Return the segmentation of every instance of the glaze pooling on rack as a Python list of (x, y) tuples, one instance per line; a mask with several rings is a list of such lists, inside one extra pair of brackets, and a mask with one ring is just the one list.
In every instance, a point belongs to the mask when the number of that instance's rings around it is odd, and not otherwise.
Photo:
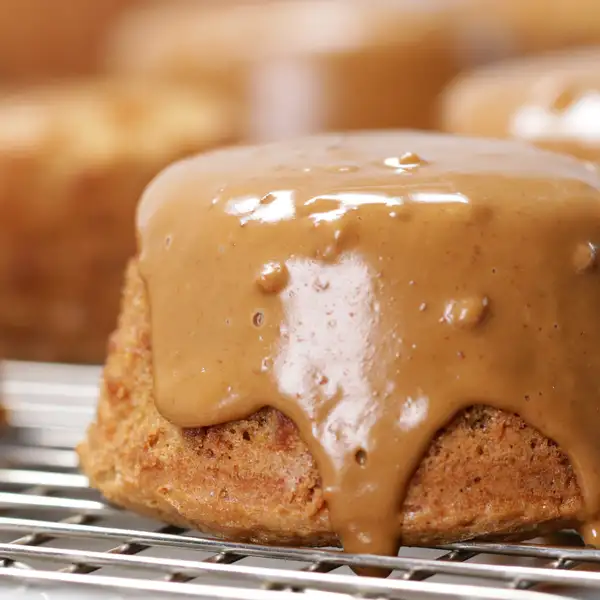
[(138, 209), (140, 267), (149, 293), (157, 409), (166, 418), (180, 427), (208, 426), (247, 417), (265, 405), (273, 406), (294, 420), (317, 462), (334, 529), (349, 552), (396, 554), (401, 538), (398, 516), (408, 482), (437, 431), (462, 409), (478, 403), (519, 414), (568, 453), (584, 496), (587, 520), (600, 513), (600, 444), (596, 426), (600, 408), (600, 356), (596, 344), (600, 336), (600, 280), (595, 268), (595, 247), (600, 241), (600, 175), (576, 161), (509, 142), (488, 142), (422, 134), (391, 133), (316, 138), (285, 144), (228, 150), (185, 161), (169, 169), (149, 187)]

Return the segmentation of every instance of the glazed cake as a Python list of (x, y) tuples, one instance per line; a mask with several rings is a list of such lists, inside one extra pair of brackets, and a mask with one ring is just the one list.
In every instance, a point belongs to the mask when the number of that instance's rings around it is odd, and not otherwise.
[(110, 501), (168, 522), (236, 539), (281, 544), (342, 544), (346, 551), (395, 554), (400, 544), (432, 544), (485, 536), (518, 536), (570, 526), (593, 524), (600, 508), (600, 443), (597, 433), (600, 398), (596, 379), (600, 368), (600, 292), (596, 248), (600, 235), (600, 174), (576, 160), (518, 143), (418, 133), (391, 132), (308, 138), (280, 144), (216, 151), (172, 165), (147, 187), (137, 211), (138, 254), (128, 268), (121, 315), (105, 367), (97, 418), (79, 449), (83, 470)]

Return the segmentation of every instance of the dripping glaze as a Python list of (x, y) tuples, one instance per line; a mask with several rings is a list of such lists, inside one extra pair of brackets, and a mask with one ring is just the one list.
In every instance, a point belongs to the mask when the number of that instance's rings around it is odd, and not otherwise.
[(348, 552), (395, 554), (401, 542), (400, 510), (409, 481), (436, 432), (464, 408), (480, 403), (517, 414), (567, 452), (579, 481), (586, 509), (580, 521), (592, 521), (600, 512), (600, 439), (596, 432), (600, 411), (600, 318), (600, 275), (595, 271), (596, 244), (600, 243), (600, 178), (597, 172), (573, 160), (516, 143), (408, 133), (318, 137), (282, 144), (226, 150), (178, 163), (153, 182), (140, 203), (137, 219), (140, 268), (150, 300), (156, 405), (163, 417), (181, 428), (209, 426), (245, 418), (268, 404), (294, 420), (318, 466), (332, 526)]

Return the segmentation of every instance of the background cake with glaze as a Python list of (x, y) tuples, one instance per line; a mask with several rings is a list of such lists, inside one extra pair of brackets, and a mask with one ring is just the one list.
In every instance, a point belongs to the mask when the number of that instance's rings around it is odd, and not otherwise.
[[(121, 14), (149, 2), (138, 0), (0, 0), (0, 83), (2, 87), (53, 81), (63, 78), (85, 76), (100, 70), (102, 66), (102, 55), (107, 36)], [(147, 0), (154, 4), (160, 0)]]
[(454, 23), (457, 0), (388, 1), (338, 0), (293, 0), (284, 2), (283, 1), (231, 2), (207, 7), (199, 3), (156, 6), (130, 12), (115, 30), (107, 50), (107, 69), (122, 75), (136, 74), (216, 87), (237, 103), (242, 119), (241, 140), (263, 141), (319, 132), (394, 127), (430, 128), (435, 115), (434, 102), (437, 94), (467, 60), (459, 51), (461, 44)]
[(574, 155), (582, 160), (600, 161), (600, 75), (598, 71), (600, 47), (590, 47), (498, 63), (460, 76), (442, 96), (440, 124), (445, 131), (466, 135), (520, 138), (545, 148)]
[(233, 127), (227, 105), (212, 93), (166, 84), (159, 89), (141, 80), (98, 80), (32, 88), (0, 96), (0, 204), (3, 216), (0, 225), (0, 355), (12, 359), (81, 362), (101, 362), (105, 356), (106, 342), (116, 322), (124, 266), (136, 247), (131, 225), (139, 195), (152, 177), (173, 160), (228, 141)]
[(574, 48), (588, 44), (596, 44), (600, 42), (600, 5), (594, 0), (467, 0), (459, 9), (463, 13), (462, 17), (464, 24), (475, 38), (479, 40), (483, 49), (494, 50), (496, 58), (509, 55), (515, 56), (533, 54), (565, 48)]

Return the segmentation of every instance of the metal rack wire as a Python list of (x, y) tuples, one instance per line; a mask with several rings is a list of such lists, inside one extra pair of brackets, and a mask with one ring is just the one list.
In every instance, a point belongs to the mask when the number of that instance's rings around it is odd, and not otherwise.
[[(255, 600), (286, 600), (304, 598), (359, 598), (543, 600), (554, 598), (600, 598), (600, 551), (583, 548), (577, 536), (566, 533), (553, 541), (559, 545), (466, 543), (433, 549), (404, 548), (398, 558), (347, 555), (335, 550), (270, 547), (220, 541), (137, 517), (106, 504), (99, 495), (88, 487), (87, 479), (76, 472), (76, 458), (73, 447), (93, 413), (99, 370), (87, 367), (6, 363), (3, 370), (4, 398), (11, 414), (12, 428), (3, 434), (0, 452), (0, 597), (5, 583), (24, 589), (60, 590), (85, 589), (85, 597), (127, 598), (140, 593), (146, 598), (186, 597)], [(394, 571), (388, 580), (354, 576), (349, 568), (359, 566), (385, 567)]]

